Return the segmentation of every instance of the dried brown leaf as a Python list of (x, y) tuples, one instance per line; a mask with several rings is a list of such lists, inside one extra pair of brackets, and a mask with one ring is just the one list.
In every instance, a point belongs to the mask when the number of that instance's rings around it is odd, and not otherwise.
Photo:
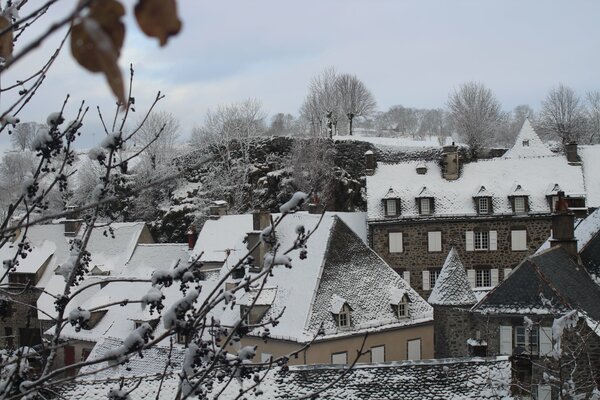
[(148, 36), (158, 38), (161, 46), (164, 46), (167, 42), (169, 37), (175, 35), (180, 31), (182, 24), (177, 14), (177, 6), (175, 0), (139, 0), (135, 8), (135, 15), (140, 29)]
[(73, 25), (71, 35), (71, 49), (73, 56), (80, 65), (92, 72), (103, 72), (113, 92), (121, 103), (125, 103), (125, 97), (124, 84), (121, 72), (118, 66), (118, 60), (125, 36), (125, 27), (120, 19), (124, 14), (124, 9), (121, 3), (115, 0), (95, 1), (90, 8), (88, 16), (84, 17)]
[[(0, 36), (0, 57), (7, 59), (12, 56), (13, 48), (13, 33), (12, 28)], [(5, 17), (0, 15), (0, 31), (3, 31), (12, 26), (10, 20)]]

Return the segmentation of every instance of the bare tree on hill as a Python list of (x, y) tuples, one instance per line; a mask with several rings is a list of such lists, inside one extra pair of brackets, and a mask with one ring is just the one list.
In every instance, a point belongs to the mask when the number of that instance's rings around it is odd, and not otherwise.
[(348, 132), (351, 136), (353, 132), (353, 124), (354, 118), (368, 116), (372, 114), (376, 108), (376, 101), (371, 93), (364, 84), (355, 75), (347, 74), (343, 74), (337, 77), (336, 82), (337, 89), (340, 98), (342, 111), (348, 119), (349, 128)]
[(561, 83), (550, 91), (542, 103), (542, 108), (539, 118), (539, 126), (545, 131), (561, 140), (563, 144), (574, 141), (576, 142), (581, 140), (586, 128), (585, 111), (580, 98), (573, 89)]
[(498, 129), (501, 125), (503, 116), (500, 103), (496, 98), (491, 90), (487, 88), (481, 83), (471, 81), (461, 85), (449, 96), (448, 105), (450, 112), (450, 116), (455, 130), (463, 139), (470, 149), (471, 155), (475, 157), (481, 149), (493, 141)]

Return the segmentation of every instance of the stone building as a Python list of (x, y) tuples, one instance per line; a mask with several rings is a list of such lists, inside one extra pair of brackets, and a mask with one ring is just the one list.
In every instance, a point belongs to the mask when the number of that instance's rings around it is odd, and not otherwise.
[(515, 376), (519, 383), (515, 388), (515, 394), (548, 400), (558, 398), (559, 390), (566, 389), (570, 396), (591, 394), (600, 378), (600, 287), (596, 281), (594, 267), (600, 263), (600, 209), (594, 212), (574, 228), (574, 217), (560, 199), (557, 213), (553, 217), (553, 236), (536, 254), (526, 257), (507, 279), (501, 283), (473, 306), (451, 303), (452, 296), (457, 290), (455, 285), (449, 292), (450, 282), (458, 283), (466, 303), (470, 302), (464, 272), (459, 268), (452, 268), (453, 275), (444, 272), (448, 269), (446, 265), (430, 299), (434, 308), (436, 348), (436, 356), (449, 357), (462, 357), (475, 354), (489, 356), (510, 355)]
[(371, 247), (423, 296), (428, 297), (438, 278), (445, 258), (451, 248), (455, 248), (467, 271), (467, 276), (471, 287), (487, 291), (506, 278), (525, 256), (534, 253), (550, 234), (552, 210), (559, 191), (565, 192), (569, 207), (583, 216), (587, 211), (583, 170), (574, 146), (568, 157), (552, 153), (542, 142), (526, 120), (514, 146), (502, 157), (461, 164), (457, 146), (445, 146), (440, 161), (413, 161), (394, 164), (378, 164), (367, 178), (369, 239)]

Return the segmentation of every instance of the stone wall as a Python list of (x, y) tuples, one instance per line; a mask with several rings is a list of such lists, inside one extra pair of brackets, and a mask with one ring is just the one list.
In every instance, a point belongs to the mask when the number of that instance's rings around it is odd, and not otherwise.
[[(397, 271), (410, 271), (410, 285), (427, 299), (431, 291), (423, 291), (422, 271), (431, 268), (441, 268), (450, 249), (455, 247), (466, 269), (478, 267), (499, 269), (499, 281), (504, 279), (504, 268), (515, 268), (526, 256), (534, 253), (549, 237), (551, 228), (551, 215), (535, 216), (507, 216), (492, 217), (469, 217), (453, 218), (447, 217), (415, 219), (385, 223), (370, 224), (369, 230), (372, 248)], [(493, 230), (497, 232), (497, 251), (465, 251), (465, 231), (482, 230)], [(511, 251), (511, 233), (512, 229), (527, 229), (527, 251)], [(428, 252), (428, 235), (429, 231), (442, 231), (442, 252)], [(389, 253), (389, 232), (403, 232), (403, 251), (399, 253)]]
[(474, 333), (472, 316), (468, 308), (434, 305), (434, 336), (435, 358), (466, 357), (470, 355), (467, 343), (468, 338), (474, 338)]
[(29, 289), (23, 291), (22, 286), (8, 290), (13, 293), (18, 293), (6, 302), (7, 309), (3, 314), (0, 320), (0, 348), (17, 347), (26, 345), (30, 346), (40, 344), (43, 332), (48, 329), (53, 325), (50, 321), (41, 321), (37, 319), (38, 312), (36, 308), (36, 303), (41, 293), (39, 290)]

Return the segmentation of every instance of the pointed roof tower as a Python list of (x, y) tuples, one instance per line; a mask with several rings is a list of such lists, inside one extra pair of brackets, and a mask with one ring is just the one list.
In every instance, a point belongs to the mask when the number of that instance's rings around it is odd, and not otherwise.
[(533, 128), (528, 118), (526, 118), (512, 148), (507, 151), (504, 155), (504, 158), (521, 158), (545, 156), (551, 156), (553, 154), (540, 139)]
[(448, 254), (434, 288), (429, 298), (428, 302), (433, 305), (461, 306), (474, 305), (477, 300), (470, 286), (466, 272), (457, 252), (453, 246)]

